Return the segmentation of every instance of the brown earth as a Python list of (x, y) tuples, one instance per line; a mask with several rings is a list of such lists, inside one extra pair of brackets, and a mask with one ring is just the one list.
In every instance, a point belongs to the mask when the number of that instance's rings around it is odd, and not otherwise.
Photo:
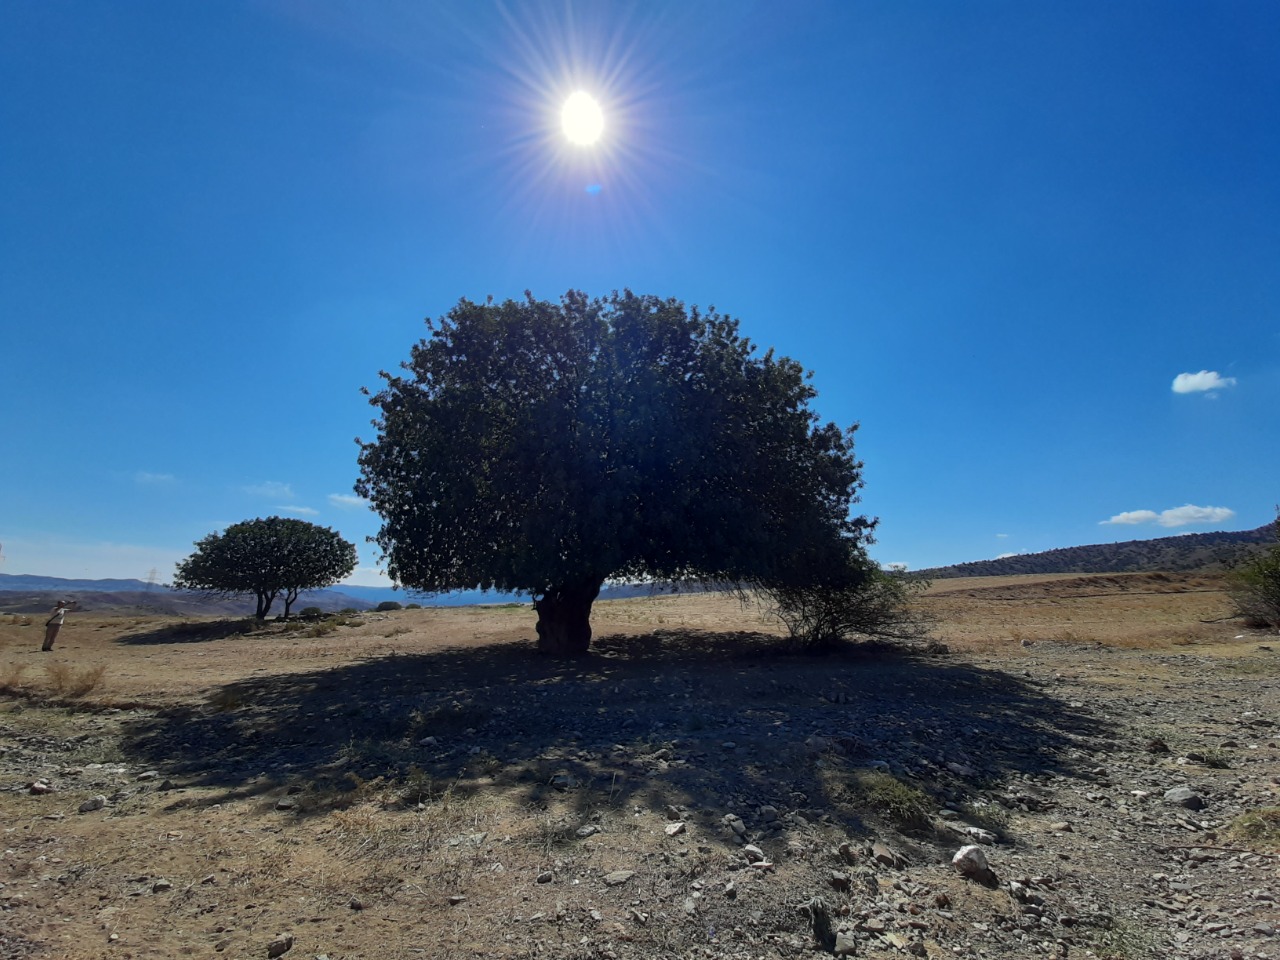
[[(245, 630), (242, 622), (70, 615), (54, 653), (41, 654), (38, 619), (0, 618), (0, 958), (262, 957), (285, 948), (287, 958), (442, 957), (777, 957), (815, 954), (813, 897), (823, 900), (837, 948), (868, 957), (1280, 957), (1277, 843), (1240, 834), (1238, 817), (1278, 805), (1280, 662), (1267, 635), (1241, 630), (1216, 579), (1185, 575), (1131, 574), (943, 580), (924, 600), (947, 654), (912, 645), (861, 645), (824, 657), (785, 655), (775, 629), (728, 597), (700, 595), (598, 603), (594, 656), (564, 665), (536, 656), (528, 606), (401, 611)], [(962, 843), (978, 840), (995, 874), (988, 885), (961, 877), (949, 862)], [(1204, 805), (1196, 811), (1163, 795), (1184, 784)]]

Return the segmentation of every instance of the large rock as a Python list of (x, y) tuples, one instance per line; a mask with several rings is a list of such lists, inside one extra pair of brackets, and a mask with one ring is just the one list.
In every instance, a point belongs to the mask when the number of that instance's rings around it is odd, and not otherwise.
[(1199, 810), (1204, 808), (1206, 802), (1188, 786), (1179, 786), (1167, 790), (1164, 794), (1164, 801), (1169, 804), (1180, 806), (1192, 810)]
[(961, 847), (953, 857), (952, 864), (961, 875), (988, 886), (994, 886), (998, 881), (987, 860), (980, 846), (971, 844)]

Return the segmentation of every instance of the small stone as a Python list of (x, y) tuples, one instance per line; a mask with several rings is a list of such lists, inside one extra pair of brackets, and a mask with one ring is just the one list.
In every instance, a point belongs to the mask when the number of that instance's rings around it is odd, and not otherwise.
[(858, 854), (853, 845), (846, 841), (840, 844), (838, 848), (838, 852), (842, 860), (849, 865), (853, 865), (857, 863), (859, 858)]
[(448, 898), (448, 903), (452, 906), (456, 906), (466, 901), (468, 897), (460, 895), (453, 895)]
[(553, 872), (549, 870), (540, 872), (537, 876), (536, 881), (539, 884), (547, 884), (552, 882), (554, 878)]
[(872, 843), (872, 858), (881, 865), (893, 868), (899, 868), (905, 865), (905, 859), (896, 851), (881, 842)]
[(290, 811), (296, 809), (298, 805), (296, 800), (286, 797), (280, 799), (275, 805), (275, 809), (281, 811)]
[(666, 818), (670, 821), (679, 821), (683, 819), (683, 815), (680, 809), (673, 805), (667, 805), (664, 811)]
[(167, 891), (172, 889), (173, 885), (172, 882), (166, 879), (157, 879), (152, 885), (151, 889), (153, 893), (158, 893)]
[(693, 897), (686, 897), (683, 902), (682, 907), (685, 914), (689, 916), (693, 916), (697, 914), (697, 904)]
[(763, 822), (770, 823), (776, 821), (779, 817), (778, 809), (771, 805), (764, 805), (759, 810), (759, 814)]
[(137, 775), (136, 780), (143, 781), (157, 779), (160, 777), (159, 771), (155, 770), (148, 770)]
[(748, 844), (743, 847), (743, 851), (749, 863), (758, 863), (763, 862), (766, 858), (764, 852), (757, 846), (753, 844)]
[(363, 901), (357, 897), (352, 896), (347, 903), (347, 906), (354, 911), (362, 911), (365, 907)]
[(40, 795), (55, 792), (53, 787), (44, 780), (37, 780), (30, 784), (28, 789), (31, 794)]
[(841, 891), (847, 891), (851, 889), (852, 883), (850, 877), (846, 874), (839, 871), (832, 870), (829, 874), (828, 881), (834, 890)]
[(617, 870), (605, 875), (602, 881), (608, 886), (620, 886), (630, 880), (636, 873), (630, 870)]
[(856, 953), (858, 943), (856, 937), (852, 932), (842, 930), (837, 932), (835, 941), (834, 952), (836, 956), (850, 956)]
[(576, 832), (576, 836), (581, 839), (585, 839), (601, 832), (600, 826), (590, 824), (579, 828)]
[(737, 747), (737, 743), (733, 741), (724, 741), (721, 745), (722, 749), (729, 751), (734, 751)]
[(686, 824), (682, 821), (676, 822), (667, 824), (664, 828), (665, 835), (671, 837), (686, 833)]
[(288, 952), (294, 946), (294, 937), (290, 934), (280, 934), (267, 945), (267, 954), (268, 958), (274, 958), (279, 957)]
[(1050, 824), (1050, 830), (1057, 832), (1073, 832), (1072, 825), (1066, 821), (1060, 821)]
[(78, 809), (81, 814), (103, 809), (107, 804), (108, 800), (105, 795), (97, 795), (81, 803)]

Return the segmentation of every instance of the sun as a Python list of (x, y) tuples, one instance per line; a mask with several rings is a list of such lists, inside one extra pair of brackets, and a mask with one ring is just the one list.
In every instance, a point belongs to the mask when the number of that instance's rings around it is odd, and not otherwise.
[(581, 145), (589, 145), (597, 141), (603, 132), (604, 120), (602, 111), (597, 101), (590, 95), (582, 91), (577, 91), (566, 100), (561, 112), (562, 131), (570, 142)]

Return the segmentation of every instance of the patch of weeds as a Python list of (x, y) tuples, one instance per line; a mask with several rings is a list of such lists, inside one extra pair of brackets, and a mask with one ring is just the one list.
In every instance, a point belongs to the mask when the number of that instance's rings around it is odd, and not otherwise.
[(1011, 821), (1011, 815), (1008, 810), (997, 804), (984, 801), (968, 801), (960, 804), (960, 811), (966, 822), (1003, 836), (1008, 831)]
[(919, 789), (899, 780), (891, 774), (880, 770), (859, 770), (854, 772), (844, 789), (848, 801), (871, 808), (892, 822), (897, 829), (905, 833), (918, 832), (927, 829), (930, 824), (930, 814), (934, 805), (928, 795)]
[(412, 632), (410, 627), (400, 626), (392, 629), (383, 634), (385, 638), (392, 638)]
[(345, 625), (345, 620), (325, 620), (314, 624), (305, 632), (304, 636), (310, 638), (319, 638), (335, 632), (339, 626)]
[(1144, 928), (1123, 920), (1116, 919), (1104, 930), (1098, 932), (1095, 938), (1095, 951), (1100, 960), (1143, 960), (1160, 957), (1163, 955), (1156, 943), (1153, 934)]
[(9, 693), (15, 693), (22, 687), (22, 678), (29, 664), (23, 663), (12, 663), (6, 665), (0, 673), (0, 692)]
[(486, 707), (471, 703), (465, 703), (455, 700), (445, 704), (441, 704), (427, 711), (415, 710), (410, 715), (409, 734), (414, 740), (427, 736), (440, 736), (451, 737), (463, 733), (469, 729), (480, 729), (490, 720), (490, 710)]
[(50, 663), (45, 665), (45, 679), (49, 684), (49, 691), (56, 696), (84, 696), (100, 683), (106, 672), (106, 667), (92, 667), (78, 671), (67, 663)]
[(208, 703), (213, 712), (222, 713), (236, 710), (245, 705), (243, 696), (232, 690), (223, 688), (210, 695)]
[(105, 665), (101, 665), (72, 674), (66, 694), (72, 697), (81, 697), (89, 693), (97, 687), (105, 674), (107, 669)]
[(1280, 807), (1265, 807), (1249, 810), (1237, 817), (1227, 828), (1227, 834), (1238, 842), (1270, 851), (1280, 850)]

